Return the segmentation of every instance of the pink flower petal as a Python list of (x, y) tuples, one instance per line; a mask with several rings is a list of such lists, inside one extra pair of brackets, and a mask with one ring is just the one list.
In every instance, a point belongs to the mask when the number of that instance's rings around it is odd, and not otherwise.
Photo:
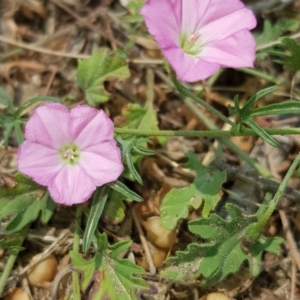
[(80, 160), (80, 164), (87, 174), (92, 178), (95, 185), (100, 186), (113, 181), (117, 180), (119, 176), (120, 176), (124, 169), (121, 159), (120, 149), (116, 146), (116, 142), (113, 140), (108, 142), (102, 143), (100, 146), (96, 145), (87, 148), (83, 151), (82, 156)]
[(75, 143), (83, 150), (87, 147), (97, 144), (100, 144), (104, 141), (113, 139), (114, 127), (113, 123), (102, 110), (99, 110), (86, 105), (80, 105), (75, 107), (71, 111), (71, 119), (70, 124), (71, 130), (71, 134)]
[(205, 16), (211, 4), (210, 5), (211, 0), (184, 0), (180, 1), (176, 1), (178, 2), (182, 2), (182, 23), (180, 27), (182, 32), (191, 34), (195, 32), (198, 28), (200, 28), (203, 22)]
[(215, 63), (207, 62), (201, 59), (193, 57), (184, 53), (180, 48), (175, 48), (171, 49), (165, 50), (163, 52), (168, 61), (170, 62), (172, 67), (181, 81), (189, 82), (193, 82), (197, 81), (202, 80), (214, 74), (220, 69), (220, 65)]
[(55, 149), (59, 149), (64, 142), (69, 142), (68, 137), (70, 136), (69, 129), (69, 113), (67, 109), (64, 105), (57, 103), (49, 103), (45, 105), (38, 107), (28, 121), (25, 128), (25, 135), (26, 139), (49, 147)]
[[(161, 48), (163, 53), (171, 65), (180, 80), (192, 82), (207, 78), (219, 70), (220, 66), (232, 66), (245, 67), (252, 66), (255, 58), (255, 54), (253, 50), (253, 45), (254, 39), (249, 37), (249, 31), (244, 38), (239, 32), (252, 29), (256, 26), (256, 20), (253, 13), (239, 0), (146, 0), (141, 12), (145, 19), (146, 24), (150, 33), (154, 36)], [(244, 52), (244, 41), (251, 48)], [(237, 62), (232, 62), (234, 56)], [(239, 48), (243, 50), (239, 51), (234, 48)], [(208, 55), (212, 49), (215, 51)], [(224, 46), (221, 44), (224, 40)]]
[[(240, 0), (200, 0), (202, 1), (196, 0), (180, 0), (184, 2), (183, 3), (183, 19), (186, 18), (182, 23), (188, 24), (189, 21), (192, 25), (194, 30), (198, 30), (205, 25), (210, 23), (223, 17), (231, 14), (246, 7)], [(186, 15), (189, 17), (185, 18), (185, 16)], [(186, 29), (183, 26), (182, 29)]]
[(243, 30), (234, 35), (232, 35), (223, 40), (217, 41), (210, 44), (204, 48), (201, 54), (201, 58), (208, 62), (212, 62), (217, 63), (223, 66), (235, 68), (246, 67), (253, 67), (253, 58), (255, 57), (256, 45), (255, 41), (251, 33), (247, 30)]
[(178, 45), (179, 41), (179, 37), (178, 32), (180, 31), (181, 21), (181, 1), (175, 0), (161, 1), (163, 0), (148, 0), (144, 5), (140, 11), (141, 15), (145, 16), (145, 21), (150, 33), (155, 37), (161, 48), (170, 47), (173, 45)]
[(253, 29), (256, 25), (256, 20), (254, 15), (251, 10), (245, 8), (232, 13), (232, 14), (224, 16), (209, 23), (200, 29), (200, 35), (203, 40), (204, 46), (213, 41), (221, 40), (244, 29)]
[(92, 180), (79, 165), (74, 166), (66, 165), (60, 171), (53, 182), (49, 187), (49, 191), (51, 196), (54, 201), (61, 204), (70, 205), (86, 202), (89, 199), (96, 188), (96, 186)]
[(63, 165), (59, 158), (58, 151), (38, 143), (29, 141), (25, 141), (19, 148), (17, 157), (18, 161), (18, 170), (26, 175), (30, 177), (35, 181), (40, 184), (46, 186), (52, 183), (57, 174), (63, 167)]

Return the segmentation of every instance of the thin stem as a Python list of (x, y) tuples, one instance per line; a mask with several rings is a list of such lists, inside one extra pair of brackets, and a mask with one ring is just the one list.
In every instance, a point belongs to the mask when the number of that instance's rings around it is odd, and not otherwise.
[(273, 199), (268, 203), (268, 207), (264, 214), (263, 215), (258, 221), (256, 225), (257, 228), (262, 229), (266, 224), (273, 213), (277, 206), (279, 201), (283, 195), (286, 187), (289, 181), (300, 162), (300, 153), (299, 153), (296, 158), (293, 162), (285, 176), (280, 184), (278, 189)]
[[(15, 250), (10, 254), (0, 278), (0, 296), (2, 295), (9, 276), (13, 268), (15, 263), (18, 256), (19, 251)], [(21, 247), (26, 236), (27, 230), (28, 232), (29, 225), (28, 225), (20, 231), (19, 235), (20, 237), (18, 244), (14, 245), (17, 247)]]
[[(280, 38), (278, 38), (278, 39), (261, 45), (257, 46), (256, 50), (258, 51), (266, 49), (272, 47), (276, 45), (281, 44)], [(291, 39), (296, 39), (300, 37), (300, 32), (298, 32), (293, 34), (289, 36), (287, 37)]]
[(7, 262), (6, 262), (4, 270), (2, 274), (1, 273), (0, 284), (0, 295), (2, 295), (4, 289), (8, 278), (14, 265), (16, 260), (18, 256), (18, 253), (14, 254), (11, 254), (9, 257)]
[[(261, 175), (264, 177), (271, 177), (271, 175), (268, 170), (260, 166), (257, 162), (244, 152), (226, 137), (221, 137), (219, 140), (234, 152), (244, 161)], [(188, 98), (187, 97), (184, 101), (187, 106), (193, 111), (198, 118), (204, 122), (209, 129), (214, 130), (218, 130), (216, 125), (200, 110), (198, 108), (196, 104)]]
[(264, 79), (277, 85), (281, 84), (282, 82), (276, 78), (270, 75), (259, 71), (255, 69), (247, 68), (240, 68), (242, 69), (237, 69), (239, 70), (247, 74), (248, 74)]
[[(82, 207), (82, 205), (78, 204), (76, 209), (75, 226), (74, 232), (73, 251), (77, 253), (79, 253), (80, 236), (81, 230)], [(72, 275), (73, 299), (76, 300), (81, 300), (80, 289), (79, 273), (73, 270)]]
[(173, 70), (171, 70), (170, 73), (171, 78), (173, 82), (173, 83), (179, 92), (183, 94), (185, 96), (190, 98), (207, 109), (209, 111), (220, 118), (222, 120), (232, 126), (236, 125), (230, 119), (226, 117), (217, 110), (198, 97), (193, 93), (180, 84)]
[[(231, 131), (216, 130), (202, 131), (192, 131), (180, 130), (176, 131), (168, 130), (163, 130), (159, 131), (153, 130), (142, 130), (138, 129), (120, 128), (115, 128), (115, 133), (122, 134), (129, 134), (139, 136), (174, 136), (197, 137), (220, 137), (243, 136), (257, 136), (257, 133), (253, 130), (248, 128), (244, 129), (243, 127), (243, 131), (236, 134)], [(263, 128), (267, 133), (271, 135), (300, 135), (300, 128)]]

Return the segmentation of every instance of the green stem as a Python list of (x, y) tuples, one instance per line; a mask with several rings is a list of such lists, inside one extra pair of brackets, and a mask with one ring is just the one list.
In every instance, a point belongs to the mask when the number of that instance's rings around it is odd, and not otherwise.
[[(14, 250), (13, 253), (10, 254), (0, 278), (0, 297), (2, 295), (6, 284), (12, 269), (13, 269), (15, 263), (18, 256), (19, 251), (18, 250)], [(29, 228), (29, 226), (27, 226), (21, 230), (18, 235), (21, 236), (17, 245), (14, 246), (19, 247), (21, 247), (26, 236), (26, 234)]]
[[(241, 132), (237, 134), (230, 131), (217, 130), (201, 131), (190, 131), (180, 130), (176, 131), (168, 130), (159, 130), (161, 131), (153, 130), (143, 130), (139, 129), (121, 128), (115, 128), (115, 133), (122, 134), (129, 134), (139, 136), (174, 136), (197, 137), (220, 137), (243, 136), (257, 136), (257, 134), (254, 130), (246, 128)], [(267, 133), (271, 135), (296, 135), (300, 134), (300, 128), (263, 128)]]
[(201, 105), (209, 111), (217, 116), (226, 123), (230, 124), (232, 126), (236, 125), (230, 119), (226, 117), (217, 110), (198, 97), (193, 93), (180, 84), (173, 70), (171, 70), (170, 73), (171, 78), (173, 82), (173, 83), (179, 92), (183, 94), (185, 96), (190, 98)]
[(262, 215), (257, 222), (250, 225), (249, 226), (246, 230), (245, 240), (251, 243), (253, 243), (257, 241), (261, 235), (262, 230), (272, 215), (278, 204), (278, 203), (282, 196), (284, 192), (289, 180), (296, 169), (300, 162), (300, 153), (299, 153), (289, 169), (287, 173), (279, 186), (279, 187), (273, 199), (269, 202), (266, 210)]
[(266, 211), (258, 223), (261, 223), (261, 228), (263, 228), (273, 213), (277, 206), (282, 196), (289, 181), (300, 162), (300, 153), (299, 153), (296, 158), (293, 162), (285, 176), (282, 181), (273, 199), (269, 202), (268, 207)]
[[(74, 234), (73, 249), (74, 252), (79, 253), (80, 236), (81, 230), (82, 207), (82, 206), (83, 205), (79, 204), (76, 209), (75, 226)], [(80, 288), (79, 273), (75, 271), (73, 271), (72, 276), (73, 297), (74, 300), (81, 300)]]
[[(260, 166), (257, 162), (244, 152), (226, 137), (221, 137), (220, 139), (223, 144), (224, 144), (234, 152), (244, 161), (261, 175), (264, 177), (272, 177), (268, 170)], [(217, 130), (217, 126), (200, 110), (199, 109), (195, 103), (188, 98), (187, 97), (184, 101), (187, 106), (193, 111), (198, 118), (204, 122), (209, 129), (213, 130)]]
[(277, 85), (282, 84), (282, 82), (276, 78), (272, 76), (265, 73), (259, 71), (255, 69), (247, 68), (242, 68), (238, 70), (250, 75), (251, 75), (264, 79)]
[(18, 253), (14, 254), (10, 254), (10, 255), (7, 262), (6, 262), (4, 270), (2, 274), (1, 273), (0, 284), (0, 297), (2, 294), (4, 289), (8, 278), (14, 265), (18, 255)]

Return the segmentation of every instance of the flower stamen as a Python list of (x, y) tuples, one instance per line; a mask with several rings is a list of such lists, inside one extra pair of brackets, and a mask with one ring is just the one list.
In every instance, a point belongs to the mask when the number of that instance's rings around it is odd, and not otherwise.
[(63, 162), (67, 164), (73, 165), (77, 164), (80, 158), (81, 149), (75, 144), (73, 143), (66, 143), (60, 150), (60, 155)]
[(74, 160), (74, 151), (71, 149), (69, 149), (65, 152), (64, 157), (65, 157), (71, 160)]
[(201, 36), (199, 32), (195, 32), (191, 34), (181, 34), (179, 42), (181, 47), (185, 53), (194, 56), (198, 56), (201, 52), (202, 45), (201, 44)]

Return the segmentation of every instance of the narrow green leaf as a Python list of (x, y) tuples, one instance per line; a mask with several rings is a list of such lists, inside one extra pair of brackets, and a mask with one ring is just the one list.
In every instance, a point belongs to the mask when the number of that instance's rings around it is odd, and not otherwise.
[(248, 121), (244, 123), (246, 124), (252, 129), (264, 140), (272, 146), (275, 147), (279, 147), (280, 145), (277, 141), (262, 128), (258, 125), (252, 120), (248, 120)]
[(60, 103), (62, 101), (58, 98), (49, 96), (38, 96), (36, 97), (31, 99), (27, 101), (21, 106), (16, 110), (15, 114), (18, 118), (22, 113), (22, 112), (30, 106), (38, 102), (43, 101), (56, 102)]
[(108, 190), (107, 186), (103, 186), (98, 188), (97, 189), (95, 193), (94, 192), (93, 200), (89, 214), (86, 227), (83, 238), (83, 252), (85, 253), (87, 252), (89, 248), (95, 233), (95, 231), (99, 222), (101, 216), (106, 203), (108, 195)]
[(109, 94), (105, 90), (104, 85), (104, 81), (113, 78), (119, 78), (123, 79), (128, 77), (130, 74), (126, 61), (118, 55), (118, 53), (109, 54), (107, 50), (103, 49), (97, 52), (96, 52), (89, 58), (82, 61), (79, 61), (79, 65), (77, 71), (76, 78), (78, 86), (82, 88), (86, 95), (86, 99), (89, 105), (94, 106), (109, 100)]
[(263, 107), (252, 110), (251, 115), (252, 118), (269, 115), (293, 114), (300, 114), (300, 101), (287, 101), (285, 102), (277, 103), (268, 105)]
[(9, 137), (14, 127), (14, 123), (6, 123), (4, 127), (4, 145), (6, 149), (8, 147)]
[(245, 117), (248, 117), (249, 113), (249, 112), (252, 107), (258, 100), (266, 95), (275, 91), (279, 89), (279, 87), (275, 86), (274, 86), (263, 89), (255, 94), (250, 98), (242, 109), (241, 114), (243, 118), (243, 114), (247, 114)]
[(139, 202), (143, 201), (143, 198), (134, 192), (132, 191), (125, 185), (121, 182), (120, 181), (116, 181), (107, 185), (114, 190), (115, 190), (125, 196), (125, 197), (133, 200)]
[(19, 147), (23, 142), (24, 140), (22, 130), (19, 123), (17, 122), (15, 122), (15, 132), (17, 140)]
[(0, 104), (6, 106), (7, 110), (8, 113), (12, 115), (14, 114), (14, 107), (12, 99), (10, 97), (3, 88), (0, 87)]
[(131, 153), (126, 153), (124, 157), (125, 157), (125, 159), (127, 166), (129, 169), (133, 177), (138, 183), (142, 185), (143, 183), (142, 179), (135, 167), (134, 164), (133, 160), (132, 162), (132, 158), (130, 154)]

